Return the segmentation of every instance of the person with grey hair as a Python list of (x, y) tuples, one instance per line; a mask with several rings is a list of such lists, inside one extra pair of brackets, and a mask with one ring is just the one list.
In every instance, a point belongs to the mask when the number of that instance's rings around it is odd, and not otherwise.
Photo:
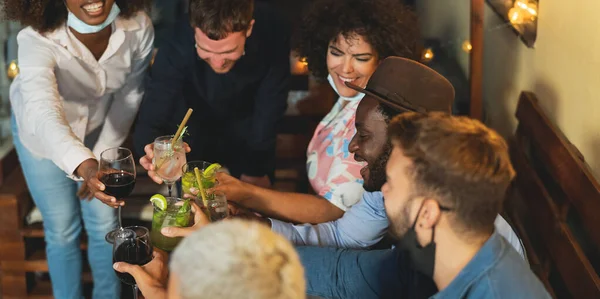
[[(304, 272), (297, 254), (291, 244), (284, 238), (258, 222), (239, 220), (227, 220), (207, 225), (208, 221), (202, 212), (194, 214), (196, 226), (206, 226), (188, 234), (172, 254), (170, 266), (170, 276), (165, 266), (167, 258), (165, 253), (155, 249), (154, 258), (150, 263), (140, 266), (119, 262), (114, 265), (115, 270), (132, 274), (141, 292), (147, 299), (180, 298), (209, 298), (213, 299), (238, 298), (258, 299), (262, 298), (285, 299), (296, 299), (305, 298), (305, 285)], [(199, 211), (196, 205), (193, 210)]]

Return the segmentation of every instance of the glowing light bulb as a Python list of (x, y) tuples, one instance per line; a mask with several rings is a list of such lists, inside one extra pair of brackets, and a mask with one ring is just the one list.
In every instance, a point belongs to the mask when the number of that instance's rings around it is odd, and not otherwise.
[(19, 68), (18, 65), (15, 60), (14, 60), (10, 62), (10, 63), (7, 70), (7, 77), (12, 80), (13, 79), (17, 76), (19, 72)]
[(535, 3), (529, 3), (529, 4), (526, 10), (530, 15), (532, 20), (536, 18), (538, 13), (537, 10), (537, 4)]
[(513, 7), (516, 8), (526, 9), (525, 10), (528, 8), (528, 3), (526, 1), (520, 0), (518, 0), (514, 2)]
[(306, 66), (308, 65), (307, 58), (305, 57), (301, 57), (299, 61), (305, 66)]
[(524, 20), (524, 15), (522, 9), (514, 7), (510, 9), (508, 13), (508, 18), (511, 24), (515, 25), (519, 25), (523, 24)]
[[(513, 9), (517, 9), (519, 16), (522, 20), (521, 24), (522, 23), (526, 20), (534, 21), (536, 19), (537, 15), (537, 4), (535, 1), (525, 0), (516, 0), (513, 5)], [(519, 22), (515, 23), (511, 21), (512, 24), (520, 24)], [(509, 13), (509, 19), (510, 17), (510, 11)]]
[(467, 53), (470, 53), (472, 49), (472, 46), (469, 40), (467, 40), (462, 43), (462, 50)]
[(430, 48), (428, 48), (424, 50), (422, 54), (422, 58), (421, 60), (426, 63), (431, 61), (434, 57), (435, 56), (432, 49)]

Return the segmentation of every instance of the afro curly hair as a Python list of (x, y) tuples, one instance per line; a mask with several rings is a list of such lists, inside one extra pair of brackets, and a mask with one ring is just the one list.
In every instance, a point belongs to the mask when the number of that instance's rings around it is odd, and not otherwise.
[(358, 35), (371, 45), (380, 60), (390, 56), (398, 56), (418, 60), (420, 56), (421, 44), (417, 15), (407, 6), (396, 0), (317, 0), (312, 2), (294, 36), (293, 47), (296, 54), (300, 57), (305, 57), (310, 71), (316, 78), (323, 79), (327, 77), (328, 71), (326, 60), (326, 55), (330, 43), (336, 40), (340, 34), (347, 39), (353, 39)]

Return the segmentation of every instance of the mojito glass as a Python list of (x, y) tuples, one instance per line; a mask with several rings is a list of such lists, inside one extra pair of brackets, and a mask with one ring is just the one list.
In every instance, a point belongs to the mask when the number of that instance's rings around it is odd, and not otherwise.
[(215, 167), (218, 164), (202, 161), (191, 161), (183, 165), (182, 172), (183, 172), (182, 179), (182, 192), (184, 198), (194, 198), (200, 206), (204, 206), (204, 203), (200, 194), (198, 194), (199, 188), (194, 172), (194, 168), (199, 168), (201, 175), (201, 181), (203, 189), (206, 190), (214, 187), (216, 183), (216, 173), (221, 166)]
[(190, 201), (174, 197), (166, 197), (167, 203), (166, 209), (162, 209), (155, 204), (154, 209), (152, 222), (151, 237), (154, 246), (168, 252), (172, 251), (178, 244), (182, 238), (180, 237), (173, 238), (164, 236), (161, 232), (161, 229), (165, 227), (188, 227), (193, 225), (193, 215), (191, 209)]

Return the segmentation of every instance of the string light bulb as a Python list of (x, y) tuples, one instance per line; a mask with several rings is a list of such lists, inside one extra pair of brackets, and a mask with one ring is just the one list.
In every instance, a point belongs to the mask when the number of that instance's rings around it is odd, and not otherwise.
[(433, 51), (431, 48), (427, 48), (423, 51), (421, 61), (425, 63), (430, 62), (434, 57), (435, 56)]
[(470, 53), (472, 49), (472, 46), (469, 40), (465, 40), (462, 44), (462, 50), (467, 53)]
[(520, 0), (516, 0), (513, 5), (514, 9), (515, 8), (527, 9), (528, 7), (528, 3), (526, 1)]
[(524, 23), (524, 15), (522, 9), (517, 7), (514, 7), (510, 9), (508, 13), (508, 18), (511, 24), (516, 25), (520, 25)]
[(14, 60), (10, 62), (10, 63), (7, 70), (7, 77), (11, 80), (15, 78), (19, 73), (19, 68), (17, 63), (16, 60)]
[(508, 17), (511, 24), (516, 25), (520, 25), (528, 21), (534, 21), (536, 18), (538, 13), (537, 10), (537, 4), (535, 1), (525, 0), (516, 0), (513, 4), (513, 8), (510, 9), (508, 13)]
[(300, 63), (301, 63), (305, 66), (308, 66), (307, 58), (306, 57), (302, 57), (299, 59)]

